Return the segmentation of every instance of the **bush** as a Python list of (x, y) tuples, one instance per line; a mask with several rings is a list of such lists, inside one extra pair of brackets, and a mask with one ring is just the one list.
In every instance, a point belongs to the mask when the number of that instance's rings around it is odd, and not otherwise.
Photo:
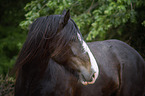
[(15, 81), (13, 77), (9, 77), (7, 74), (4, 78), (4, 76), (0, 75), (0, 96), (14, 96), (14, 81)]

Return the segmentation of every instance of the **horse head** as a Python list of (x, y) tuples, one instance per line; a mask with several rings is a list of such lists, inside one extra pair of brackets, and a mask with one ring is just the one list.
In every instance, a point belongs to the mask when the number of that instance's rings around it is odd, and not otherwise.
[[(58, 16), (59, 18), (58, 26), (57, 31), (56, 38), (59, 38), (57, 43), (54, 44), (58, 45), (57, 44), (63, 45), (61, 48), (53, 46), (55, 47), (55, 51), (51, 54), (51, 58), (55, 60), (57, 62), (65, 67), (66, 69), (71, 70), (72, 73), (78, 77), (78, 78), (84, 85), (87, 84), (93, 84), (98, 76), (99, 72), (98, 66), (95, 59), (88, 46), (82, 37), (82, 36), (77, 26), (74, 21), (70, 18), (70, 15), (69, 10), (67, 11), (63, 11), (63, 14), (60, 16)], [(56, 50), (61, 49), (59, 52)]]
[(29, 64), (33, 63), (33, 64), (37, 63), (42, 65), (40, 66), (47, 65), (48, 63), (49, 58), (50, 58), (54, 60), (54, 61), (63, 66), (75, 76), (83, 83), (81, 84), (93, 84), (98, 76), (99, 73), (98, 66), (94, 57), (86, 43), (83, 39), (81, 34), (77, 26), (74, 21), (70, 18), (70, 14), (69, 10), (67, 11), (63, 11), (62, 15), (53, 15), (37, 18), (32, 24), (29, 31), (27, 38), (25, 42), (18, 58), (15, 66), (20, 65), (18, 66), (22, 66), (25, 64)]

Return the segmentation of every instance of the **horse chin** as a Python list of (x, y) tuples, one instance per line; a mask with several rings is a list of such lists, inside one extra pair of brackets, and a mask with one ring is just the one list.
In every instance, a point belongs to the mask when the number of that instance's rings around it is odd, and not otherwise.
[(81, 82), (83, 85), (94, 84), (97, 78), (97, 74), (95, 73), (94, 72), (94, 76), (93, 76), (91, 81), (87, 81), (83, 79), (82, 81), (81, 79)]

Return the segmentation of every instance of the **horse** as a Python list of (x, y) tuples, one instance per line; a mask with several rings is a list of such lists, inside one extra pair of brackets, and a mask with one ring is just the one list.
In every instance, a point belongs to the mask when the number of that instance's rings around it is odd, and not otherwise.
[(85, 85), (88, 84), (93, 84), (97, 78), (99, 73), (99, 71), (97, 63), (93, 55), (85, 41), (84, 41), (78, 28), (74, 21), (70, 18), (70, 14), (69, 10), (65, 11), (65, 9), (62, 14), (63, 15), (53, 15), (37, 18), (32, 24), (29, 30), (27, 37), (19, 54), (14, 67), (14, 71), (16, 72), (16, 81), (15, 92), (15, 96), (30, 96), (34, 95), (36, 96), (40, 96), (41, 95), (37, 93), (41, 91), (41, 86), (37, 87), (38, 86), (37, 84), (41, 82), (42, 79), (49, 62), (50, 58), (62, 66), (76, 77), (79, 81), (80, 82)]
[(91, 84), (86, 86), (80, 83), (76, 78), (76, 77), (66, 70), (64, 66), (62, 66), (53, 60), (51, 58), (46, 69), (45, 74), (40, 84), (42, 87), (41, 96), (144, 96), (144, 84), (145, 86), (144, 79), (145, 81), (144, 72), (144, 67), (145, 63), (143, 59), (138, 53), (137, 51), (125, 43), (121, 41), (117, 40), (106, 40), (104, 41), (100, 41), (92, 42), (88, 43), (88, 45), (91, 50), (94, 54), (94, 55), (97, 60), (100, 71), (100, 73), (97, 80), (96, 80), (94, 84)]
[(125, 43), (121, 41), (117, 40), (111, 40), (99, 41), (87, 43), (83, 40), (82, 36), (77, 26), (74, 21), (70, 17), (69, 9), (68, 11), (64, 11), (62, 15), (53, 15), (46, 17), (40, 17), (32, 24), (28, 34), (28, 36), (20, 52), (18, 57), (14, 68), (16, 71), (15, 96), (144, 96), (145, 90), (145, 74), (144, 76), (145, 70), (145, 62), (138, 52), (134, 49)]

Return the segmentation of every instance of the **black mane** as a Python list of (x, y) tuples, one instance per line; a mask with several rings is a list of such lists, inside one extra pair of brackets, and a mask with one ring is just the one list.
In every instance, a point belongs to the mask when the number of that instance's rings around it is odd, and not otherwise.
[[(16, 71), (24, 65), (24, 64), (33, 62), (33, 60), (38, 61), (36, 62), (41, 62), (47, 59), (45, 62), (48, 63), (48, 58), (58, 55), (64, 47), (68, 46), (69, 42), (74, 39), (78, 39), (75, 37), (77, 37), (76, 35), (78, 31), (78, 29), (76, 25), (72, 20), (73, 19), (69, 19), (67, 24), (64, 27), (60, 28), (60, 24), (59, 24), (61, 17), (61, 15), (51, 15), (49, 16), (41, 17), (35, 20), (32, 24), (28, 33), (27, 39), (26, 40), (20, 52), (17, 60), (15, 66), (14, 70)], [(55, 49), (54, 47), (55, 44)]]

